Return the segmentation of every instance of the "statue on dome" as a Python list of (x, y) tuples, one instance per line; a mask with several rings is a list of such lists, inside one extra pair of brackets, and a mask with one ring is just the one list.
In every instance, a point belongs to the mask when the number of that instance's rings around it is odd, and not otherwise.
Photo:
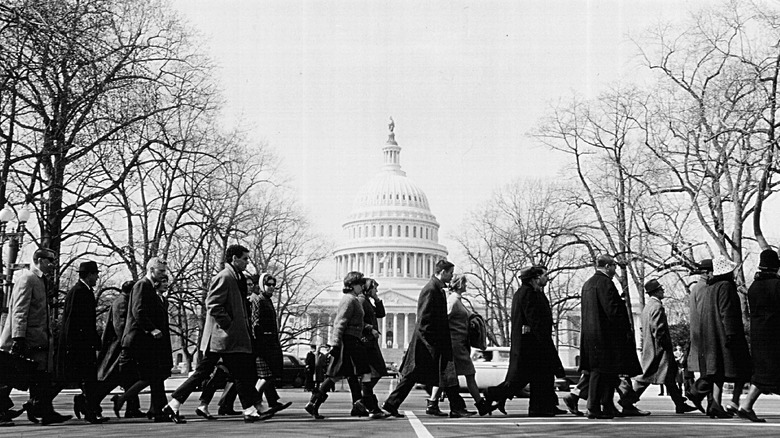
[(390, 122), (388, 126), (389, 128), (389, 130), (392, 134), (394, 131), (394, 125), (395, 127), (394, 121), (392, 117), (390, 117)]

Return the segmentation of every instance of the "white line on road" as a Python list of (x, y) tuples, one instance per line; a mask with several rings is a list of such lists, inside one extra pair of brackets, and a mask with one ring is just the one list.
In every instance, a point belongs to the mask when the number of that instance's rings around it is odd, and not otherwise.
[(666, 421), (648, 422), (626, 421), (601, 421), (597, 422), (591, 421), (537, 421), (521, 422), (516, 419), (508, 419), (505, 421), (495, 421), (495, 420), (480, 422), (461, 421), (425, 422), (424, 425), (431, 426), (495, 426), (506, 425), (529, 426), (551, 426), (574, 425), (625, 426), (648, 425), (667, 425), (678, 426), (682, 425), (703, 426), (736, 427), (771, 427), (776, 428), (780, 427), (780, 423), (763, 423), (741, 422), (718, 422)]
[(433, 436), (416, 416), (412, 411), (404, 411), (405, 415), (406, 415), (418, 438), (433, 438)]

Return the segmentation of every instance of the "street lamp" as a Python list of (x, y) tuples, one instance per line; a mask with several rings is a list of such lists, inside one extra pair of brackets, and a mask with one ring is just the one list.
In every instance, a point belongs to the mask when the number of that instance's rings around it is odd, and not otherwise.
[[(26, 222), (29, 220), (31, 214), (28, 208), (22, 207), (17, 213), (7, 204), (0, 212), (0, 282), (2, 282), (2, 288), (0, 288), (0, 316), (8, 312), (8, 305), (7, 300), (11, 293), (13, 284), (13, 271), (21, 267), (15, 263), (19, 250), (23, 243)], [(6, 242), (9, 242), (8, 260), (7, 264), (3, 264), (2, 249)], [(16, 216), (16, 231), (6, 231), (9, 226), (9, 222), (13, 221)]]

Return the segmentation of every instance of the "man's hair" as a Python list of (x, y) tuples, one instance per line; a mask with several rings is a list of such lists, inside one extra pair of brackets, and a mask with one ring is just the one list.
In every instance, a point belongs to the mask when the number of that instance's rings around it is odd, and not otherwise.
[(167, 261), (164, 259), (160, 257), (154, 257), (150, 258), (146, 265), (147, 271), (150, 271), (154, 269), (159, 269), (166, 268), (167, 270)]
[(442, 259), (437, 262), (435, 266), (435, 270), (434, 272), (435, 274), (439, 274), (444, 271), (447, 271), (453, 268), (454, 268), (455, 265), (445, 259)]
[(596, 260), (596, 267), (601, 268), (602, 268), (615, 263), (615, 259), (611, 256), (606, 254), (602, 254), (604, 255), (599, 255)]
[(47, 259), (55, 263), (56, 259), (55, 253), (51, 250), (47, 248), (39, 248), (34, 252), (33, 257), (33, 261), (35, 262), (40, 259), (43, 258)]
[(234, 244), (227, 247), (225, 254), (225, 262), (230, 263), (233, 261), (233, 256), (240, 257), (245, 253), (249, 253), (249, 249), (239, 244)]

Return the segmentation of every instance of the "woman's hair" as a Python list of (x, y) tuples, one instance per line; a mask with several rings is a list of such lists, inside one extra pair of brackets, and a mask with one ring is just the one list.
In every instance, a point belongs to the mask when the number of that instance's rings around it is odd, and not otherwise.
[(365, 280), (363, 274), (357, 271), (353, 271), (348, 273), (345, 277), (343, 282), (344, 284), (343, 293), (350, 293), (352, 290), (352, 286), (359, 284), (364, 284)]
[(368, 291), (369, 290), (373, 287), (377, 287), (378, 289), (379, 284), (375, 279), (371, 278), (365, 278), (365, 282), (364, 291)]
[(456, 274), (450, 282), (450, 290), (456, 291), (465, 290), (467, 283), (467, 279), (465, 274)]

